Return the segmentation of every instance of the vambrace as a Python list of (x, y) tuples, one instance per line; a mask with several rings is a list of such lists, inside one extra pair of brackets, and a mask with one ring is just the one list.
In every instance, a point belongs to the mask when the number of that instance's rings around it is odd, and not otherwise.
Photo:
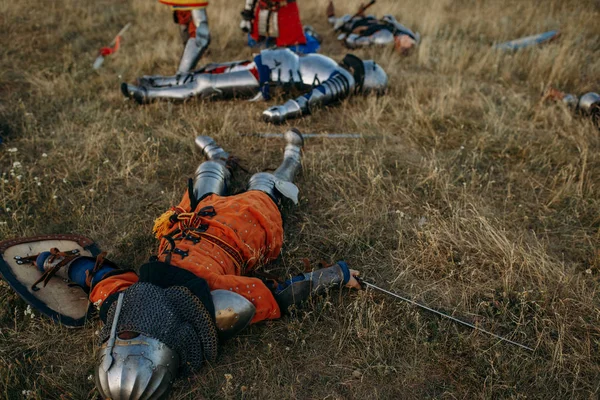
[(266, 122), (277, 123), (282, 123), (289, 119), (297, 118), (310, 113), (316, 109), (344, 99), (354, 90), (354, 79), (346, 70), (334, 72), (327, 80), (314, 88), (308, 93), (293, 100), (288, 101), (282, 105), (272, 107), (263, 112), (263, 118)]
[(206, 9), (195, 9), (191, 11), (193, 22), (196, 27), (196, 36), (188, 39), (185, 45), (183, 54), (181, 58), (177, 73), (178, 75), (190, 72), (196, 65), (210, 44), (210, 35), (207, 16)]
[(282, 312), (286, 312), (290, 307), (299, 305), (314, 295), (319, 295), (323, 293), (328, 289), (334, 287), (341, 287), (349, 281), (350, 277), (350, 271), (347, 264), (343, 261), (339, 261), (331, 267), (316, 270), (312, 272), (301, 274), (288, 280), (284, 283), (279, 285), (275, 291), (274, 296)]

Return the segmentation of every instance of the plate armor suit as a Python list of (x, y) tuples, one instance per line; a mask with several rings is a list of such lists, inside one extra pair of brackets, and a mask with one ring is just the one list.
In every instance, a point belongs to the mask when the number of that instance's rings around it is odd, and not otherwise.
[(408, 54), (420, 41), (420, 35), (411, 30), (398, 22), (394, 16), (390, 15), (384, 15), (383, 18), (379, 19), (371, 15), (366, 16), (361, 13), (352, 16), (348, 14), (341, 17), (335, 17), (335, 12), (332, 1), (327, 10), (327, 16), (329, 23), (333, 26), (334, 30), (339, 33), (338, 40), (342, 41), (346, 47), (353, 49), (363, 47), (393, 45), (397, 51), (403, 54)]
[(160, 99), (178, 100), (182, 101), (194, 97), (217, 99), (254, 96), (254, 100), (270, 98), (271, 89), (296, 90), (304, 94), (281, 105), (269, 108), (262, 113), (265, 121), (278, 123), (310, 113), (316, 108), (336, 102), (356, 93), (383, 93), (387, 87), (388, 78), (384, 70), (372, 60), (364, 61), (350, 54), (339, 64), (330, 58), (319, 54), (300, 56), (288, 49), (264, 50), (251, 61), (244, 61), (219, 64), (210, 64), (194, 73), (181, 77), (146, 76), (138, 79), (138, 85), (122, 84), (121, 89), (124, 95), (134, 99), (141, 104)]
[(96, 257), (83, 256), (78, 251), (61, 251), (57, 248), (29, 257), (42, 275), (33, 286), (45, 282), (34, 290), (47, 290), (46, 283), (56, 276), (84, 289), (105, 323), (100, 333), (101, 346), (94, 379), (102, 398), (116, 400), (167, 399), (174, 379), (199, 370), (205, 362), (214, 362), (221, 342), (253, 323), (278, 318), (291, 307), (298, 306), (310, 296), (348, 283), (353, 273), (342, 260), (332, 266), (301, 274), (281, 283), (251, 276), (255, 269), (279, 257), (283, 241), (283, 230), (280, 206), (285, 197), (297, 203), (298, 190), (292, 181), (300, 168), (303, 138), (295, 128), (284, 135), (286, 141), (283, 162), (273, 173), (262, 172), (251, 175), (246, 192), (232, 196), (226, 196), (232, 167), (230, 156), (209, 137), (198, 136), (195, 143), (207, 159), (197, 168), (195, 179), (189, 181), (188, 188), (179, 204), (166, 212), (155, 221), (154, 232), (160, 241), (157, 256), (140, 268), (139, 274), (131, 270), (120, 269), (101, 254)]

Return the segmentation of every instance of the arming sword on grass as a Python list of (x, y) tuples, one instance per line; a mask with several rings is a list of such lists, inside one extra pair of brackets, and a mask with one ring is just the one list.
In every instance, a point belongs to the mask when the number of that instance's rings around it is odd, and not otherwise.
[(119, 32), (114, 38), (112, 42), (106, 47), (104, 47), (99, 50), (99, 54), (95, 61), (93, 65), (93, 69), (95, 70), (99, 69), (102, 65), (106, 56), (113, 54), (118, 51), (120, 45), (121, 37), (130, 27), (132, 23), (127, 23)]
[[(358, 10), (357, 13), (352, 16), (348, 21), (352, 21), (355, 18), (362, 15), (365, 11), (376, 3), (376, 0), (371, 0), (370, 2), (365, 5), (361, 5)], [(330, 2), (330, 7), (333, 7), (333, 2)], [(343, 25), (342, 25), (335, 30), (340, 30)]]
[(410, 299), (387, 290), (365, 281), (357, 277), (355, 277), (364, 291), (370, 288), (398, 299), (433, 313), (441, 317), (446, 318), (475, 330), (479, 331), (505, 342), (509, 343), (532, 352), (535, 350), (532, 348), (498, 335), (472, 324), (454, 317)]

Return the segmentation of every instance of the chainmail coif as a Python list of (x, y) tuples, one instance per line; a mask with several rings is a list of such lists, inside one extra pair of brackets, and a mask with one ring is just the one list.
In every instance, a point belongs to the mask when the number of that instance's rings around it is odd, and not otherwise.
[[(202, 365), (204, 361), (213, 362), (217, 358), (218, 342), (217, 330), (211, 316), (198, 297), (193, 294), (188, 288), (181, 286), (174, 286), (164, 289), (147, 282), (139, 282), (129, 287), (124, 293), (123, 304), (117, 326), (117, 334), (127, 331), (135, 332), (158, 340), (177, 352), (180, 358), (180, 373), (185, 375), (198, 370)], [(117, 302), (115, 301), (110, 307), (106, 323), (100, 332), (100, 340), (103, 344), (109, 338)]]

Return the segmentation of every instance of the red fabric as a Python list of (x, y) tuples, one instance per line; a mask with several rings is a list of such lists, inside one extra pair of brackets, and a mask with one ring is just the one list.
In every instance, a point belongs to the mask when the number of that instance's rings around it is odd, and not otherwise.
[[(232, 258), (219, 246), (209, 240), (203, 239), (196, 243), (190, 240), (177, 240), (176, 247), (189, 255), (183, 256), (173, 253), (169, 264), (185, 269), (206, 280), (211, 290), (219, 289), (230, 290), (242, 295), (255, 305), (256, 313), (252, 321), (254, 323), (267, 319), (275, 319), (281, 316), (279, 307), (270, 290), (260, 279), (240, 275), (243, 271), (248, 272), (278, 257), (283, 243), (283, 231), (281, 215), (277, 207), (267, 194), (259, 191), (251, 191), (234, 196), (223, 197), (216, 195), (207, 196), (197, 207), (195, 211), (208, 206), (213, 206), (217, 214), (212, 217), (201, 217), (201, 223), (208, 225), (206, 233), (225, 242), (240, 254), (244, 263), (242, 271), (238, 270)], [(128, 276), (119, 275), (102, 280), (96, 286), (89, 299), (97, 305), (111, 294), (125, 289), (136, 282)], [(165, 261), (166, 255), (161, 255), (163, 250), (170, 247), (167, 240), (162, 239), (159, 248), (159, 261)], [(188, 197), (186, 193), (178, 207), (186, 211), (191, 211)], [(169, 234), (173, 234), (180, 226), (178, 222), (169, 227)]]
[[(275, 40), (278, 47), (284, 47), (302, 44), (307, 44), (299, 14), (299, 10), (296, 2), (291, 2), (280, 8), (278, 12), (279, 37)], [(260, 0), (258, 5), (256, 8), (255, 17), (253, 23), (253, 28), (251, 36), (255, 41), (260, 41), (258, 30), (259, 13), (261, 9), (265, 9), (266, 5)]]
[(187, 25), (189, 37), (191, 38), (195, 37), (196, 33), (196, 27), (194, 23), (191, 15), (191, 11), (175, 11), (176, 18), (179, 25)]

